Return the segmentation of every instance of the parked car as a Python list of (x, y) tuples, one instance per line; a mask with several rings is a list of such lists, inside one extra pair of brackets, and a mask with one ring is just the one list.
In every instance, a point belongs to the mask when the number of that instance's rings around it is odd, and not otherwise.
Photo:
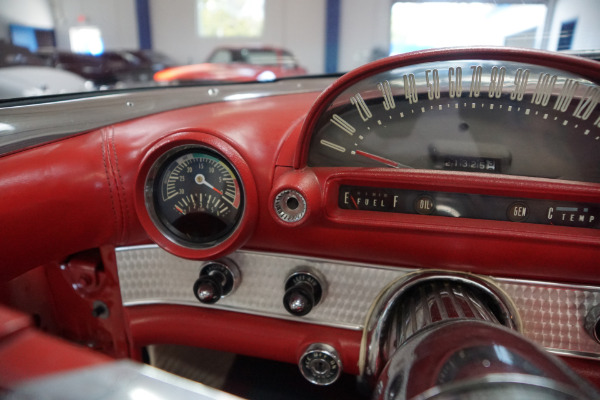
[(18, 66), (4, 67), (0, 68), (0, 99), (17, 98), (58, 94), (82, 92), (91, 90), (93, 86), (90, 82), (78, 75), (70, 72), (49, 67), (41, 66), (22, 65)]
[(223, 47), (215, 49), (205, 63), (169, 68), (158, 72), (154, 75), (154, 79), (159, 82), (188, 81), (224, 81), (233, 82), (256, 81), (268, 81), (285, 77), (305, 75), (307, 70), (300, 66), (292, 54), (288, 51), (283, 49), (270, 47)]
[(46, 48), (38, 50), (37, 54), (45, 61), (46, 65), (56, 68), (72, 72), (86, 79), (91, 81), (98, 87), (109, 87), (117, 83), (118, 78), (114, 72), (106, 66), (107, 63), (100, 57), (86, 54), (79, 54), (68, 51), (59, 50), (54, 48)]
[(70, 71), (75, 73), (91, 81), (98, 87), (113, 87), (118, 84), (122, 86), (127, 85), (153, 82), (153, 76), (156, 71), (162, 69), (166, 66), (176, 65), (167, 57), (155, 52), (139, 50), (123, 50), (107, 51), (97, 56), (75, 53), (53, 49), (40, 49), (37, 54), (46, 65)]
[(116, 81), (125, 85), (133, 83), (146, 82), (153, 82), (153, 76), (156, 71), (156, 64), (147, 56), (141, 51), (120, 50), (116, 51), (107, 51), (97, 57), (101, 60), (106, 71), (115, 77)]
[(3, 40), (0, 40), (0, 67), (23, 65), (36, 65), (38, 66), (45, 65), (44, 61), (39, 57), (28, 49), (20, 46), (13, 45)]
[(153, 71), (157, 72), (164, 69), (174, 67), (180, 64), (167, 55), (158, 51), (154, 50), (127, 50), (127, 52), (141, 59), (144, 64), (150, 66)]

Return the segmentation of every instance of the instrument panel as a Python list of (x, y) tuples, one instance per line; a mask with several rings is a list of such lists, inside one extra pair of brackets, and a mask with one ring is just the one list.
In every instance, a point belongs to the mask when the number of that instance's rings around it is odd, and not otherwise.
[(447, 61), (423, 62), (397, 67), (391, 62), (385, 71), (372, 70), (327, 101), (326, 107), (317, 117), (312, 132), (307, 160), (310, 167), (354, 167), (440, 170), (509, 175), (600, 183), (600, 88), (588, 79), (568, 71), (528, 63), (497, 59), (457, 59)]
[[(379, 60), (336, 79), (317, 99), (305, 104), (288, 135), (254, 133), (253, 147), (267, 143), (275, 149), (273, 177), (261, 176), (261, 182), (269, 182), (268, 191), (258, 197), (253, 174), (265, 166), (265, 160), (257, 160), (252, 168), (247, 163), (256, 153), (229, 143), (227, 129), (215, 135), (208, 127), (204, 132), (178, 132), (165, 136), (147, 155), (138, 177), (138, 186), (143, 186), (144, 197), (137, 196), (137, 214), (152, 240), (168, 251), (187, 258), (206, 259), (227, 255), (248, 243), (256, 248), (285, 242), (283, 233), (266, 241), (253, 235), (257, 221), (260, 233), (299, 228), (322, 233), (328, 223), (336, 230), (351, 225), (365, 229), (384, 228), (386, 241), (407, 234), (402, 228), (431, 230), (442, 236), (453, 230), (465, 233), (484, 227), (491, 237), (506, 228), (532, 237), (543, 229), (540, 225), (562, 227), (545, 230), (561, 241), (566, 228), (586, 228), (581, 232), (589, 241), (596, 237), (600, 222), (600, 80), (597, 63), (533, 51), (518, 51), (486, 48), (425, 51)], [(478, 220), (470, 225), (436, 217)]]
[(458, 218), (467, 218), (517, 222), (550, 225), (591, 228), (600, 228), (600, 206), (592, 203), (562, 202), (550, 200), (531, 199), (436, 191), (432, 192), (388, 188), (342, 185), (339, 190), (338, 205), (340, 209), (382, 212), (406, 214), (433, 215)]

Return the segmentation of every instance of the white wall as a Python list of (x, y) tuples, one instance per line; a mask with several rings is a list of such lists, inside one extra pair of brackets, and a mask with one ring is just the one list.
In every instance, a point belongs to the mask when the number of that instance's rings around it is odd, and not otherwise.
[(600, 49), (600, 36), (599, 32), (600, 16), (600, 1), (596, 0), (557, 0), (547, 49), (550, 50), (557, 50), (558, 42), (561, 26), (564, 22), (568, 22), (577, 19), (572, 45), (572, 50), (595, 49)]
[(50, 6), (47, 0), (0, 0), (0, 38), (10, 42), (9, 31), (9, 24), (17, 24), (45, 29), (53, 29), (54, 23)]
[(372, 54), (375, 49), (382, 49), (388, 53), (390, 46), (390, 29), (392, 0), (341, 0), (340, 42), (339, 46), (338, 65), (338, 71), (347, 71), (372, 60)]
[(204, 62), (213, 49), (220, 45), (235, 45), (258, 44), (278, 46), (286, 48), (296, 55), (301, 65), (308, 69), (310, 73), (320, 73), (324, 70), (325, 18), (325, 0), (307, 0), (299, 1), (277, 0), (265, 0), (265, 23), (262, 38), (200, 38), (197, 32), (196, 9), (196, 0), (150, 0), (150, 8), (153, 45), (154, 49), (165, 53), (182, 63), (195, 63)]

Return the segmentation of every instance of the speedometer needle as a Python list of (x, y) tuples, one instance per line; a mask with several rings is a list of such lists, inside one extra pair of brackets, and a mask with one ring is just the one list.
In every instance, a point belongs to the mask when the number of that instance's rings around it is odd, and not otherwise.
[(201, 185), (205, 185), (212, 189), (218, 193), (222, 196), (223, 196), (223, 193), (208, 182), (207, 182), (205, 178), (202, 174), (198, 174), (195, 178), (196, 183)]
[(375, 161), (389, 166), (395, 168), (414, 168), (407, 165), (395, 162), (395, 161), (379, 156), (366, 152), (360, 150), (356, 150), (354, 154), (359, 155), (368, 158)]

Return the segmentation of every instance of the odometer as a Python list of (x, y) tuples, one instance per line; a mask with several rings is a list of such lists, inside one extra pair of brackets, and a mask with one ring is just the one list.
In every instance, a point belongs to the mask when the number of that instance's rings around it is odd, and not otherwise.
[(192, 248), (204, 248), (214, 246), (230, 236), (238, 224), (243, 212), (244, 197), (240, 179), (232, 164), (216, 151), (200, 146), (183, 146), (171, 150), (157, 161), (151, 170), (146, 185), (146, 205), (155, 224), (168, 238), (178, 244)]

